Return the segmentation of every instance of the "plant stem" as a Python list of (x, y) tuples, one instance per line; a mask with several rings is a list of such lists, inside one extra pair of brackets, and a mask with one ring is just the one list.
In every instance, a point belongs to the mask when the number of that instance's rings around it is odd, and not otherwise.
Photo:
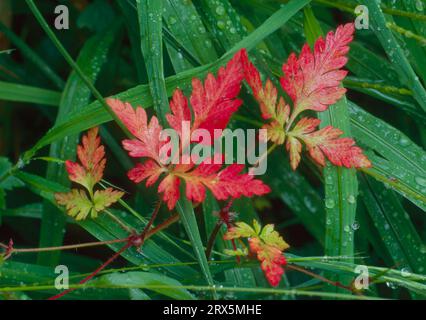
[[(53, 247), (35, 248), (29, 248), (17, 249), (13, 248), (11, 251), (12, 255), (14, 253), (22, 253), (41, 252), (54, 251), (65, 250), (69, 250), (83, 248), (98, 246), (106, 245), (125, 242), (128, 241), (128, 237), (123, 239), (117, 239), (105, 241), (97, 242), (92, 242), (73, 245), (57, 246)], [(0, 243), (0, 247), (1, 247), (7, 250), (8, 246), (4, 245), (5, 244)]]
[[(127, 243), (104, 263), (92, 273), (79, 282), (80, 285), (85, 283), (90, 280), (109, 265), (121, 255), (124, 251), (133, 246), (140, 247), (143, 243), (145, 239), (148, 232), (157, 216), (162, 203), (163, 202), (159, 201), (150, 219), (144, 229), (139, 235), (135, 236), (136, 235), (131, 235), (126, 239)], [(59, 294), (49, 298), (49, 300), (56, 300), (77, 289), (73, 288), (64, 291)]]
[(141, 231), (140, 237), (142, 240), (143, 241), (144, 241), (148, 233), (148, 232), (157, 216), (159, 212), (160, 206), (161, 208), (162, 200), (158, 201), (157, 205), (150, 219), (142, 232)]
[(157, 226), (148, 231), (145, 238), (146, 239), (150, 238), (150, 237), (159, 232), (160, 232), (176, 222), (179, 221), (180, 217), (178, 214), (174, 214), (176, 215), (173, 215)]
[[(126, 250), (134, 244), (129, 240), (128, 241), (119, 251), (118, 251), (110, 258), (92, 273), (78, 283), (81, 285), (92, 279), (94, 277), (105, 268), (115, 260)], [(72, 288), (62, 292), (59, 294), (49, 298), (48, 300), (56, 300), (75, 290), (76, 290), (76, 288)]]
[(216, 224), (210, 235), (207, 246), (206, 251), (206, 256), (207, 260), (209, 260), (211, 255), (212, 249), (216, 238), (218, 234), (223, 223), (220, 219), (219, 219)]
[(332, 281), (326, 278), (311, 272), (303, 268), (292, 265), (288, 265), (287, 268), (303, 273), (312, 277), (320, 280), (334, 286), (353, 292), (353, 291), (351, 288), (344, 285), (339, 282)]
[(259, 159), (254, 166), (249, 169), (249, 173), (252, 173), (255, 169), (256, 168), (266, 159), (268, 155), (274, 151), (278, 146), (278, 145), (274, 143), (273, 145), (268, 148), (267, 152), (264, 153)]

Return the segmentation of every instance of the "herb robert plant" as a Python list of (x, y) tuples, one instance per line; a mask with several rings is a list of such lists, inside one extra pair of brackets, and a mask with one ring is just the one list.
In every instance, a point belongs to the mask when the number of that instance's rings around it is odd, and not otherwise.
[[(247, 81), (259, 106), (268, 134), (266, 139), (276, 145), (284, 145), (289, 153), (291, 166), (295, 171), (301, 160), (302, 145), (305, 145), (310, 157), (323, 167), (327, 158), (333, 165), (351, 168), (371, 167), (371, 163), (352, 139), (343, 137), (340, 129), (329, 126), (318, 129), (320, 119), (301, 115), (309, 110), (322, 112), (338, 101), (347, 92), (340, 84), (347, 74), (343, 68), (347, 62), (347, 55), (354, 31), (354, 24), (346, 24), (327, 34), (325, 39), (319, 37), (312, 50), (308, 45), (304, 46), (299, 56), (291, 54), (282, 68), (281, 87), (292, 100), (287, 103), (269, 78), (263, 83), (259, 72), (250, 60), (245, 49), (238, 51), (225, 67), (220, 68), (216, 77), (209, 72), (204, 82), (196, 78), (192, 80), (192, 92), (188, 100), (179, 88), (174, 91), (170, 104), (171, 113), (167, 115), (168, 125), (179, 133), (185, 120), (191, 124), (190, 130), (204, 129), (212, 133), (216, 129), (225, 129), (234, 113), (241, 107), (242, 102), (238, 97), (243, 80)], [(164, 165), (160, 158), (160, 149), (166, 143), (159, 139), (162, 127), (155, 115), (148, 121), (147, 112), (141, 107), (134, 108), (128, 103), (112, 98), (106, 101), (134, 138), (123, 140), (123, 146), (132, 158), (140, 158), (141, 162), (128, 172), (129, 179), (136, 183), (145, 181), (148, 188), (160, 180), (158, 191), (162, 200), (167, 204), (169, 210), (173, 210), (180, 196), (180, 182), (185, 182), (185, 197), (197, 205), (205, 199), (207, 188), (217, 200), (231, 200), (235, 198), (265, 195), (272, 190), (261, 181), (244, 172), (244, 165), (232, 164), (226, 167), (207, 160), (197, 163)], [(70, 193), (58, 194), (56, 198), (58, 203), (65, 206), (69, 215), (77, 219), (96, 218), (98, 214), (120, 199), (124, 193), (111, 189), (93, 191), (102, 178), (105, 165), (105, 153), (96, 128), (89, 131), (78, 150), (78, 157), (82, 165), (67, 160), (66, 165), (71, 181), (81, 184), (85, 189), (73, 189)], [(231, 222), (224, 239), (247, 238), (250, 251), (261, 263), (261, 268), (272, 286), (278, 286), (286, 263), (283, 253), (289, 246), (274, 229), (273, 225), (260, 226), (255, 220), (252, 227), (243, 222)], [(248, 255), (248, 250), (235, 247), (234, 255)], [(216, 153), (213, 157), (222, 157)]]

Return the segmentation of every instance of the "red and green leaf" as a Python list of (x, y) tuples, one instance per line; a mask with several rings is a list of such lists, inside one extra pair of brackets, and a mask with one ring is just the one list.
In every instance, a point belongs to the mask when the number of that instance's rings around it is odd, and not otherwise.
[(65, 162), (66, 167), (70, 180), (84, 186), (86, 190), (80, 189), (73, 189), (68, 193), (61, 193), (55, 194), (55, 199), (59, 205), (65, 206), (68, 215), (78, 220), (82, 220), (86, 218), (90, 215), (91, 218), (96, 218), (98, 214), (119, 200), (125, 193), (110, 188), (93, 192), (94, 186), (102, 180), (106, 163), (104, 146), (101, 143), (100, 137), (98, 135), (98, 128), (92, 128), (82, 139), (82, 144), (77, 147), (77, 152), (78, 158), (81, 164), (70, 161)]
[(77, 220), (84, 220), (90, 215), (91, 218), (96, 218), (98, 214), (119, 200), (124, 194), (123, 192), (113, 190), (111, 187), (105, 190), (100, 190), (95, 192), (92, 200), (90, 199), (85, 191), (81, 189), (73, 189), (68, 193), (59, 193), (55, 195), (56, 200), (59, 205), (65, 206), (69, 216), (73, 217)]
[(269, 78), (263, 86), (259, 71), (250, 61), (246, 53), (241, 54), (245, 78), (252, 90), (255, 98), (259, 104), (263, 119), (270, 119), (270, 122), (263, 126), (267, 131), (268, 140), (277, 145), (286, 144), (286, 148), (290, 155), (291, 167), (295, 170), (301, 161), (302, 142), (305, 144), (310, 155), (318, 164), (324, 166), (326, 157), (336, 166), (355, 167), (370, 167), (371, 163), (351, 138), (339, 138), (344, 133), (340, 130), (329, 126), (315, 132), (320, 123), (320, 119), (308, 118), (302, 118), (297, 124), (293, 126), (294, 121), (304, 110), (324, 111), (332, 104), (336, 103), (347, 91), (341, 87), (341, 82), (348, 72), (340, 69), (346, 64), (349, 45), (353, 38), (354, 28), (353, 24), (347, 24), (339, 27), (335, 32), (329, 32), (325, 40), (320, 38), (316, 41), (313, 52), (308, 45), (304, 46), (298, 58), (293, 52), (283, 66), (284, 75), (281, 79), (281, 86), (293, 101), (293, 110), (284, 102), (282, 97), (278, 98), (278, 92)]
[(261, 268), (265, 275), (269, 283), (273, 286), (277, 286), (281, 280), (284, 270), (283, 268), (287, 262), (282, 252), (290, 247), (289, 246), (274, 228), (273, 224), (268, 224), (262, 229), (257, 221), (253, 220), (253, 227), (243, 222), (239, 222), (233, 227), (228, 230), (224, 237), (225, 240), (231, 240), (239, 238), (247, 238), (248, 240), (250, 250), (261, 263)]
[(67, 160), (65, 164), (70, 180), (83, 186), (90, 192), (93, 188), (102, 178), (106, 163), (104, 147), (101, 145), (100, 138), (98, 135), (98, 128), (94, 128), (88, 131), (87, 135), (83, 136), (82, 144), (77, 147), (77, 152), (78, 158), (81, 164)]

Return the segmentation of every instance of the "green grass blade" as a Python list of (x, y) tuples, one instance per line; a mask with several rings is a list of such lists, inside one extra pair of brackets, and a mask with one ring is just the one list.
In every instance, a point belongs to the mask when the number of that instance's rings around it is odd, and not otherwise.
[(43, 105), (58, 107), (61, 97), (61, 93), (54, 91), (35, 87), (24, 85), (0, 81), (0, 100), (19, 102), (31, 103)]
[(387, 187), (391, 188), (409, 200), (414, 204), (426, 212), (426, 203), (425, 182), (424, 178), (410, 171), (407, 171), (406, 168), (396, 163), (388, 161), (373, 154), (368, 155), (373, 164), (372, 168), (364, 169), (362, 171), (379, 181), (383, 182)]
[(370, 157), (373, 162), (373, 168), (363, 170), (368, 174), (381, 181), (393, 188), (402, 195), (424, 210), (426, 207), (426, 198), (425, 194), (426, 186), (426, 152), (420, 147), (415, 144), (410, 138), (400, 131), (383, 121), (364, 111), (351, 101), (350, 106), (351, 122), (353, 131), (357, 141), (366, 146), (374, 150), (379, 156), (372, 154)]
[[(226, 56), (231, 55), (243, 48), (245, 48), (249, 51), (252, 49), (264, 39), (284, 25), (288, 21), (297, 13), (307, 5), (312, 0), (293, 0), (285, 5), (270, 17), (260, 26), (251, 33), (236, 44), (224, 55)], [(233, 30), (228, 30), (231, 35)]]
[(133, 65), (135, 66), (139, 83), (146, 83), (146, 72), (144, 64), (140, 62), (143, 61), (143, 58), (140, 46), (140, 34), (136, 8), (132, 1), (125, 1), (121, 0), (116, 2), (121, 10), (123, 14), (126, 23), (127, 31), (131, 46), (133, 61)]
[[(393, 17), (398, 26), (403, 28), (402, 36), (407, 48), (411, 55), (410, 63), (412, 63), (415, 70), (425, 82), (426, 78), (426, 64), (422, 63), (423, 58), (426, 53), (426, 48), (418, 43), (419, 37), (423, 40), (419, 43), (424, 43), (424, 38), (426, 34), (425, 23), (411, 19), (400, 17)], [(420, 13), (424, 15), (425, 11), (424, 6), (419, 7), (417, 0), (409, 0), (407, 1), (391, 2), (390, 7), (412, 13)], [(419, 34), (418, 35), (416, 40), (415, 34)]]
[(356, 139), (365, 145), (374, 150), (379, 154), (388, 160), (405, 167), (409, 171), (413, 171), (422, 176), (426, 176), (426, 152), (420, 147), (415, 144), (409, 137), (399, 130), (388, 124), (384, 121), (370, 114), (362, 109), (354, 103), (349, 103), (350, 109), (351, 121)]
[[(213, 278), (206, 258), (205, 251), (201, 238), (198, 226), (193, 209), (192, 204), (190, 201), (183, 197), (181, 197), (181, 200), (177, 203), (176, 207), (189, 238), (193, 246), (193, 249), (196, 256), (201, 269), (206, 280), (209, 285), (213, 287), (214, 283)], [(214, 298), (217, 298), (215, 291), (213, 291)]]
[(5, 36), (10, 39), (13, 44), (17, 47), (24, 57), (30, 61), (59, 89), (64, 89), (65, 83), (51, 67), (35, 52), (22, 40), (12, 31), (8, 28), (2, 23), (0, 21), (0, 32), (4, 33)]
[[(115, 273), (108, 275), (104, 275), (97, 280), (92, 284), (101, 286), (106, 285), (111, 288), (116, 287), (120, 288), (124, 285), (131, 283), (135, 285), (143, 287), (146, 286), (159, 286), (159, 288), (154, 288), (153, 291), (170, 298), (180, 300), (191, 300), (195, 298), (185, 289), (180, 289), (181, 283), (173, 279), (160, 274), (145, 272), (129, 272), (127, 273)], [(162, 289), (161, 286), (169, 286), (176, 287), (172, 289), (166, 288)]]
[[(169, 111), (168, 97), (164, 77), (163, 62), (162, 39), (162, 23), (163, 5), (161, 1), (153, 1), (146, 0), (137, 3), (138, 15), (141, 32), (141, 46), (148, 74), (150, 91), (153, 98), (153, 104), (157, 115), (164, 125), (167, 123), (166, 119), (166, 115)], [(193, 209), (192, 204), (183, 197), (177, 204), (177, 210), (179, 214), (193, 247), (193, 249), (199, 263), (204, 276), (210, 286), (214, 284), (213, 279), (207, 261)]]
[[(192, 2), (181, 0), (169, 0), (164, 2), (164, 12), (163, 16), (170, 31), (183, 46), (182, 49), (186, 49), (193, 54), (196, 60), (203, 64), (207, 64), (215, 61), (218, 57), (212, 43), (211, 37), (207, 32), (199, 15)], [(172, 62), (175, 64), (182, 60), (182, 54), (175, 49), (169, 48), (169, 51), (174, 51), (175, 58), (172, 58)], [(188, 63), (183, 69), (181, 66), (180, 70), (184, 69), (188, 69)]]
[(161, 1), (142, 0), (137, 2), (137, 7), (140, 30), (140, 40), (141, 48), (145, 63), (149, 81), (149, 85), (155, 111), (160, 121), (164, 126), (167, 122), (165, 116), (169, 111), (168, 98), (164, 77), (163, 56), (162, 25), (163, 2)]
[[(354, 236), (351, 227), (355, 221), (357, 196), (358, 194), (358, 184), (355, 170), (332, 166), (328, 162), (323, 172), (325, 183), (325, 198), (326, 216), (325, 239), (325, 254), (328, 256), (344, 256), (353, 257), (354, 253)], [(324, 112), (318, 114), (322, 127), (329, 125), (339, 128), (344, 132), (346, 136), (351, 136), (351, 130), (348, 106), (346, 98), (344, 96), (340, 101)], [(305, 33), (310, 44), (312, 46), (315, 39), (322, 35), (321, 29), (311, 9), (306, 7), (305, 12)], [(330, 275), (335, 280), (344, 283), (348, 283), (351, 279), (338, 277)], [(336, 287), (331, 290), (338, 290)]]
[(421, 274), (425, 271), (426, 261), (426, 257), (422, 252), (422, 242), (408, 214), (404, 209), (398, 198), (393, 191), (387, 189), (378, 182), (370, 178), (364, 177), (362, 181), (363, 191), (362, 199), (364, 200), (367, 209), (391, 257), (397, 269)]
[(323, 200), (319, 194), (302, 175), (295, 171), (291, 170), (288, 158), (284, 156), (286, 150), (280, 149), (268, 156), (268, 174), (264, 179), (267, 184), (272, 187), (273, 194), (280, 198), (292, 211), (300, 220), (305, 228), (312, 234), (319, 243), (324, 244), (325, 226), (325, 213)]
[(395, 38), (391, 30), (386, 25), (386, 20), (378, 1), (376, 0), (368, 0), (364, 1), (359, 1), (360, 4), (367, 5), (370, 14), (371, 24), (376, 35), (382, 45), (394, 67), (401, 79), (402, 83), (412, 90), (414, 97), (424, 111), (426, 111), (426, 91), (407, 59), (400, 45)]

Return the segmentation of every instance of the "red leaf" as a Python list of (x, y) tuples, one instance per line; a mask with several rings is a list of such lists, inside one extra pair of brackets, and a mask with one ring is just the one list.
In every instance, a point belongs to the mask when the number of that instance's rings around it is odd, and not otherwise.
[[(191, 132), (197, 129), (204, 129), (209, 131), (211, 137), (214, 137), (214, 129), (224, 129), (227, 125), (233, 113), (237, 111), (242, 101), (236, 98), (240, 91), (243, 72), (241, 62), (241, 56), (245, 50), (243, 49), (235, 54), (225, 67), (221, 67), (216, 78), (209, 72), (203, 85), (200, 79), (194, 78), (192, 81), (192, 93), (190, 100), (194, 115), (191, 128)], [(168, 122), (176, 130), (180, 129), (182, 122), (190, 120), (190, 111), (186, 99), (178, 89), (174, 94), (170, 105), (172, 114), (167, 115)], [(203, 143), (211, 144), (214, 141), (203, 141)]]
[(129, 172), (129, 178), (136, 183), (141, 182), (147, 178), (147, 186), (153, 184), (159, 177), (163, 173), (168, 174), (159, 185), (158, 191), (163, 194), (163, 200), (167, 203), (170, 210), (174, 208), (179, 196), (179, 184), (176, 180), (183, 179), (186, 184), (186, 189), (185, 193), (187, 198), (195, 203), (201, 203), (205, 198), (206, 188), (210, 189), (217, 200), (225, 200), (231, 198), (238, 198), (242, 196), (251, 197), (255, 195), (262, 195), (270, 192), (270, 188), (260, 180), (255, 179), (252, 175), (241, 173), (244, 167), (243, 165), (233, 164), (220, 171), (222, 165), (204, 162), (197, 167), (193, 164), (187, 165), (177, 165), (173, 168), (163, 168), (159, 166), (152, 160), (148, 160), (143, 164), (139, 164)]
[[(271, 190), (259, 180), (255, 179), (250, 175), (241, 173), (244, 167), (240, 165), (232, 165), (222, 170), (222, 165), (210, 164), (206, 161), (195, 167), (194, 163), (163, 166), (159, 155), (160, 147), (167, 142), (160, 142), (160, 133), (162, 129), (156, 117), (152, 117), (148, 126), (146, 112), (141, 108), (134, 110), (130, 104), (113, 99), (106, 100), (113, 110), (130, 131), (137, 139), (123, 141), (123, 145), (132, 157), (149, 158), (145, 163), (139, 164), (128, 173), (129, 178), (137, 184), (145, 180), (148, 187), (157, 181), (163, 172), (166, 176), (159, 185), (158, 190), (170, 209), (174, 208), (180, 194), (179, 189), (180, 180), (184, 180), (186, 184), (186, 195), (189, 200), (198, 203), (205, 199), (206, 188), (210, 188), (217, 199), (222, 200), (244, 196), (263, 195)], [(241, 50), (228, 62), (227, 66), (219, 69), (217, 78), (208, 73), (204, 86), (199, 79), (193, 79), (193, 91), (190, 99), (193, 112), (191, 131), (198, 129), (206, 129), (214, 137), (214, 129), (224, 129), (227, 125), (232, 114), (237, 110), (241, 103), (236, 97), (239, 93), (243, 76), (241, 57), (245, 50)], [(191, 121), (191, 112), (186, 98), (178, 88), (174, 93), (170, 103), (171, 113), (166, 116), (171, 127), (181, 133), (183, 121)]]
[(116, 99), (107, 99), (108, 104), (127, 128), (138, 140), (123, 140), (123, 148), (128, 151), (131, 157), (140, 158), (144, 157), (151, 158), (159, 162), (159, 153), (160, 147), (165, 143), (160, 141), (160, 135), (162, 128), (155, 116), (153, 116), (148, 124), (146, 111), (141, 107), (137, 107), (135, 111), (130, 104)]
[(277, 109), (283, 109), (285, 105), (284, 99), (281, 97), (279, 101), (280, 108), (277, 106), (278, 98), (278, 92), (276, 88), (273, 84), (268, 78), (266, 81), (265, 86), (263, 86), (259, 71), (257, 69), (251, 62), (248, 57), (247, 53), (243, 50), (241, 57), (244, 72), (244, 76), (252, 90), (253, 94), (255, 98), (258, 102), (260, 106), (262, 116), (264, 119), (268, 119), (272, 118), (276, 119), (278, 115)]
[(298, 59), (294, 53), (290, 55), (287, 62), (283, 66), (283, 71), (285, 75), (281, 78), (281, 84), (283, 89), (292, 99), (294, 106), (293, 117), (295, 118), (298, 114), (304, 110), (308, 110), (323, 111), (336, 102), (345, 94), (346, 90), (339, 85), (348, 72), (340, 69), (347, 63), (348, 44), (353, 40), (354, 24), (350, 23), (339, 27), (334, 32), (330, 31), (327, 35), (325, 40), (321, 37), (315, 43), (313, 53), (308, 45), (304, 46)]
[(96, 184), (101, 181), (106, 163), (104, 146), (101, 145), (101, 141), (98, 135), (98, 128), (93, 128), (88, 131), (87, 135), (83, 136), (81, 145), (77, 146), (77, 153), (81, 164), (67, 160), (65, 164), (70, 180), (80, 184), (86, 188), (89, 194), (83, 190), (79, 189), (73, 189), (68, 193), (59, 193), (55, 194), (55, 198), (58, 204), (65, 206), (68, 214), (78, 220), (83, 220), (90, 214), (91, 218), (96, 218), (103, 210), (119, 200), (125, 193), (109, 188), (104, 190), (96, 191), (93, 190)]
[[(355, 141), (350, 138), (339, 138), (343, 133), (340, 129), (329, 126), (323, 128), (317, 131), (315, 131), (320, 122), (318, 119), (310, 118), (302, 118), (289, 134), (294, 140), (299, 139), (303, 141), (306, 145), (310, 155), (316, 162), (323, 166), (325, 165), (325, 155), (329, 160), (330, 162), (337, 166), (344, 166), (348, 168), (355, 167), (353, 168), (371, 167), (371, 163), (359, 147), (355, 146)], [(297, 152), (293, 150), (290, 154), (293, 170), (297, 167), (298, 161), (291, 157), (300, 157), (300, 148)]]
[(131, 169), (128, 173), (129, 179), (136, 183), (139, 183), (146, 179), (147, 179), (146, 186), (150, 186), (156, 182), (163, 171), (164, 173), (164, 168), (160, 167), (155, 161), (151, 160), (147, 160), (142, 164), (137, 164), (135, 168)]
[(163, 193), (163, 199), (167, 204), (169, 210), (172, 210), (175, 206), (180, 196), (180, 189), (179, 191), (180, 183), (180, 179), (175, 176), (171, 174), (170, 174), (161, 182), (158, 188), (159, 193)]
[(180, 135), (182, 131), (182, 123), (185, 121), (191, 121), (191, 113), (188, 104), (187, 98), (183, 95), (182, 90), (176, 89), (173, 94), (172, 98), (170, 102), (170, 108), (173, 114), (167, 114), (166, 117), (168, 122), (172, 128), (176, 130)]
[(249, 240), (250, 250), (256, 254), (257, 258), (261, 263), (261, 268), (271, 286), (276, 287), (280, 283), (282, 276), (284, 273), (283, 265), (284, 267), (287, 263), (285, 258), (282, 254), (282, 250), (274, 246), (271, 246), (264, 243), (258, 238), (250, 238)]
[(82, 144), (77, 147), (77, 151), (78, 157), (82, 165), (68, 160), (65, 163), (70, 180), (80, 184), (86, 187), (90, 191), (92, 190), (94, 185), (99, 182), (102, 178), (106, 163), (104, 147), (101, 144), (100, 138), (98, 135), (98, 128), (92, 128), (82, 139)]

